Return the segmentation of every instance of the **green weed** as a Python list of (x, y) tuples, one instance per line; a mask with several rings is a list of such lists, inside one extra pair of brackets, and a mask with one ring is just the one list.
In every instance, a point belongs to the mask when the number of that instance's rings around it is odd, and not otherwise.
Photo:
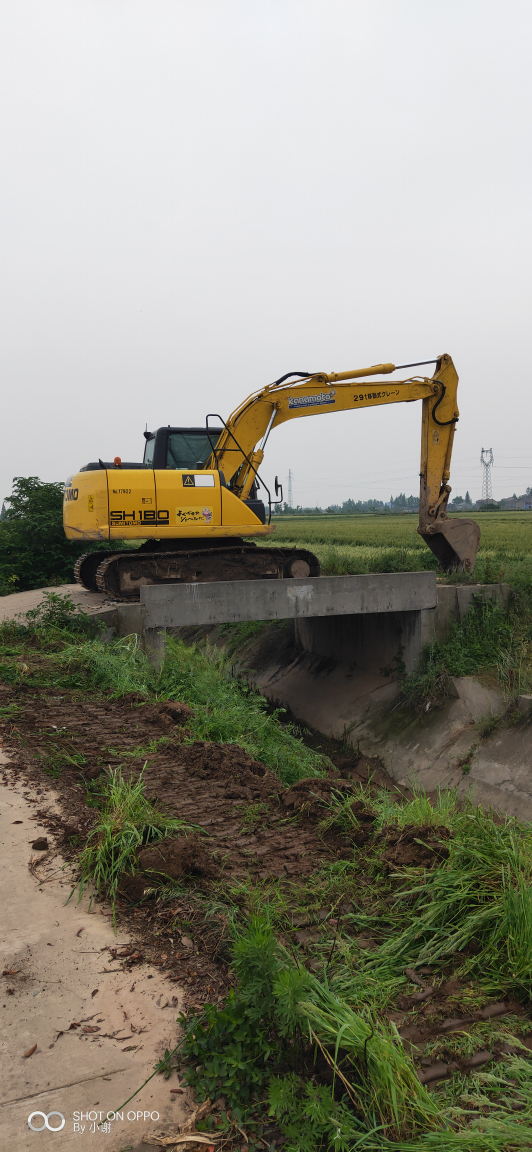
[(69, 593), (62, 594), (45, 591), (41, 601), (37, 606), (18, 617), (21, 623), (25, 622), (26, 626), (33, 632), (51, 630), (69, 633), (80, 633), (84, 634), (93, 633), (97, 628), (97, 622), (78, 605), (75, 605)]
[(268, 804), (259, 801), (250, 805), (243, 810), (241, 816), (243, 825), (254, 827), (262, 822), (269, 809)]
[[(238, 979), (237, 991), (232, 991), (223, 1009), (207, 1006), (203, 1018), (180, 1019), (188, 1031), (183, 1053), (189, 1064), (186, 1079), (196, 1087), (199, 1097), (223, 1095), (237, 1123), (259, 1106), (267, 1085), (270, 1114), (287, 1121), (288, 1127), (297, 1119), (300, 1129), (298, 1148), (315, 1148), (316, 1131), (311, 1120), (321, 1121), (325, 1137), (332, 1113), (343, 1118), (346, 1140), (377, 1129), (390, 1138), (441, 1125), (438, 1108), (417, 1078), (414, 1067), (398, 1043), (394, 1029), (362, 1017), (303, 969), (297, 969), (277, 942), (268, 915), (252, 915), (245, 931), (236, 936), (233, 946), (233, 967)], [(333, 1070), (342, 1099), (337, 1107), (333, 1086), (308, 1093), (303, 1082), (312, 1078), (313, 1066), (319, 1052)]]
[[(340, 992), (338, 980), (331, 986), (296, 966), (275, 939), (271, 910), (252, 914), (244, 930), (233, 930), (233, 966), (237, 982), (222, 1009), (208, 1004), (201, 1016), (180, 1017), (185, 1034), (183, 1055), (187, 1065), (186, 1080), (194, 1086), (199, 1099), (222, 1097), (234, 1123), (246, 1126), (251, 1138), (268, 1147), (268, 1123), (273, 1119), (281, 1126), (284, 1147), (292, 1152), (316, 1152), (332, 1149), (349, 1152), (357, 1147), (375, 1152), (459, 1152), (507, 1152), (528, 1147), (532, 1102), (532, 1065), (525, 1047), (522, 1055), (509, 1057), (493, 1071), (455, 1077), (430, 1093), (422, 1086), (393, 1026), (378, 1020), (375, 996), (372, 1011), (351, 992)], [(457, 1056), (467, 1056), (484, 1043), (488, 1048), (501, 1041), (519, 1045), (520, 1020), (489, 1021), (476, 1025), (470, 1036), (459, 1033), (454, 1038)], [(451, 1038), (430, 1044), (430, 1056), (437, 1060), (441, 1043), (444, 1058)], [(398, 990), (388, 979), (388, 996)], [(510, 1112), (516, 1108), (523, 1110), (515, 1120)]]
[(223, 639), (225, 649), (228, 655), (232, 655), (247, 644), (251, 640), (260, 635), (268, 625), (263, 621), (245, 621), (245, 622), (225, 624), (220, 627), (220, 634)]
[(401, 678), (402, 702), (414, 711), (425, 712), (442, 701), (447, 696), (450, 677), (474, 676), (482, 672), (491, 672), (506, 692), (524, 691), (532, 679), (532, 615), (528, 600), (523, 598), (504, 609), (491, 599), (485, 600), (479, 595), (473, 597), (473, 604), (461, 622), (453, 624), (448, 638), (445, 642), (432, 644), (424, 653), (420, 669), (416, 672)]
[(108, 896), (114, 908), (120, 875), (135, 872), (136, 853), (142, 847), (171, 835), (191, 831), (193, 826), (184, 821), (157, 811), (145, 796), (142, 774), (134, 782), (123, 779), (121, 768), (107, 771), (107, 779), (99, 786), (100, 814), (80, 858), (80, 878), (77, 885), (80, 899), (85, 887), (91, 882), (100, 896)]
[[(495, 824), (491, 816), (478, 808), (463, 813), (454, 819), (454, 835), (449, 842), (450, 855), (448, 859), (423, 877), (422, 883), (402, 889), (397, 900), (409, 907), (409, 922), (402, 932), (381, 946), (369, 962), (370, 967), (383, 965), (396, 971), (407, 964), (435, 963), (445, 957), (461, 956), (458, 972), (481, 975), (483, 987), (497, 994), (509, 987), (519, 994), (530, 994), (532, 987), (532, 831), (510, 820), (501, 825)], [(397, 872), (406, 879), (410, 874)]]
[(20, 708), (19, 704), (13, 703), (9, 703), (11, 704), (1, 707), (0, 708), (0, 721), (4, 722), (11, 719), (15, 718)]
[(54, 744), (50, 744), (46, 753), (42, 754), (44, 766), (44, 772), (48, 775), (56, 779), (60, 777), (64, 768), (70, 765), (78, 769), (83, 767), (87, 763), (87, 759), (85, 755), (74, 750), (70, 751), (63, 747)]
[(66, 673), (72, 686), (86, 689), (93, 688), (110, 693), (116, 698), (131, 692), (143, 692), (147, 694), (153, 689), (156, 683), (156, 675), (142, 650), (137, 635), (132, 635), (107, 644), (96, 638), (68, 645), (55, 657), (55, 665)]

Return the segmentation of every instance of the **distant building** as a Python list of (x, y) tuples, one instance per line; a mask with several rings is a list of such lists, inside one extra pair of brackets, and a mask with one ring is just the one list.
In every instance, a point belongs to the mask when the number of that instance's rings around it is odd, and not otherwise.
[(475, 504), (476, 509), (484, 509), (484, 510), (492, 508), (494, 510), (498, 510), (502, 506), (502, 502), (498, 502), (491, 498), (487, 500), (482, 498), (477, 500)]
[(472, 511), (475, 506), (470, 502), (464, 500), (456, 499), (448, 506), (448, 511)]
[(514, 496), (500, 500), (500, 505), (501, 509), (510, 510), (532, 510), (532, 493), (526, 493), (520, 496)]

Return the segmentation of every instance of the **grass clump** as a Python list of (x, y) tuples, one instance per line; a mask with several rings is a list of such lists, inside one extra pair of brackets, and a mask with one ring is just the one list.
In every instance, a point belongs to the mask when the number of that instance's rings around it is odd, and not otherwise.
[[(375, 828), (446, 825), (451, 832), (449, 857), (431, 869), (416, 867), (391, 870), (380, 863), (380, 839), (350, 860), (332, 862), (309, 877), (299, 907), (309, 913), (352, 899), (331, 948), (331, 937), (313, 945), (313, 955), (323, 954), (321, 976), (298, 966), (297, 952), (290, 954), (275, 936), (287, 931), (287, 895), (293, 912), (296, 890), (275, 894), (269, 904), (264, 892), (247, 893), (244, 929), (232, 915), (234, 988), (224, 1006), (206, 1005), (204, 1013), (184, 1019), (186, 1076), (200, 1098), (224, 1096), (226, 1109), (221, 1122), (247, 1128), (250, 1148), (268, 1147), (281, 1129), (285, 1152), (351, 1152), (357, 1147), (368, 1152), (507, 1152), (529, 1147), (532, 1116), (532, 1060), (519, 1038), (529, 1027), (529, 1020), (509, 1014), (505, 1020), (481, 1020), (453, 1036), (436, 1034), (425, 1051), (435, 1061), (465, 1058), (484, 1046), (490, 1051), (510, 1042), (515, 1051), (501, 1062), (469, 1076), (458, 1072), (432, 1090), (421, 1085), (414, 1062), (386, 1015), (410, 984), (404, 968), (431, 965), (430, 983), (462, 976), (450, 1013), (466, 1014), (512, 992), (529, 1004), (532, 990), (532, 829), (510, 820), (496, 825), (490, 813), (459, 804), (455, 793), (441, 793), (433, 808), (422, 792), (394, 805), (389, 794), (360, 789), (360, 796), (375, 814)], [(350, 816), (339, 794), (331, 803), (332, 816), (348, 831)], [(360, 951), (355, 940), (361, 930), (374, 932), (379, 943), (373, 951)], [(243, 894), (232, 892), (241, 909)]]
[(45, 635), (50, 632), (71, 635), (89, 635), (98, 630), (99, 624), (78, 605), (74, 604), (71, 596), (68, 592), (62, 594), (44, 591), (41, 601), (36, 607), (27, 611), (24, 615), (19, 617), (20, 621), (25, 621), (30, 632)]
[(80, 856), (80, 878), (77, 885), (80, 899), (87, 884), (93, 884), (99, 896), (108, 896), (114, 908), (119, 880), (122, 875), (136, 872), (136, 852), (146, 845), (176, 834), (194, 830), (193, 826), (182, 820), (158, 811), (145, 796), (142, 774), (135, 780), (123, 779), (121, 768), (108, 770), (98, 796), (100, 811), (97, 821)]
[[(367, 963), (368, 968), (401, 971), (407, 965), (433, 964), (451, 956), (457, 961), (457, 974), (477, 975), (484, 989), (494, 995), (511, 988), (518, 995), (530, 996), (532, 989), (532, 829), (509, 819), (497, 825), (490, 814), (472, 808), (455, 814), (452, 821), (453, 835), (449, 842), (449, 858), (422, 876), (421, 881), (401, 888), (397, 903), (408, 908), (406, 926), (381, 946)], [(415, 878), (412, 871), (404, 870), (395, 874), (407, 880)]]
[(97, 634), (101, 627), (98, 622), (72, 601), (71, 595), (45, 591), (41, 601), (36, 607), (18, 615), (15, 619), (4, 620), (0, 625), (0, 648), (17, 650), (29, 646), (37, 650), (53, 649), (70, 642), (74, 637), (79, 638), (93, 636)]
[[(485, 1003), (491, 993), (506, 995), (510, 986), (528, 998), (532, 957), (531, 891), (521, 885), (530, 877), (531, 834), (515, 825), (496, 827), (489, 815), (444, 811), (455, 832), (456, 854), (400, 894), (402, 926), (388, 919), (386, 943), (351, 966), (347, 922), (334, 967), (324, 966), (321, 979), (300, 966), (277, 940), (282, 909), (273, 907), (251, 912), (244, 929), (233, 928), (233, 967), (236, 983), (223, 1007), (206, 1005), (203, 1014), (180, 1019), (185, 1032), (186, 1080), (194, 1086), (199, 1099), (224, 1097), (223, 1123), (247, 1128), (250, 1148), (269, 1147), (273, 1125), (282, 1130), (285, 1152), (350, 1152), (357, 1147), (372, 1152), (506, 1152), (529, 1147), (532, 1112), (532, 1064), (527, 1047), (490, 1069), (466, 1076), (459, 1072), (432, 1091), (423, 1086), (396, 1030), (382, 1015), (405, 985), (404, 965), (430, 962), (436, 972), (444, 958), (457, 961), (452, 971), (475, 973), (478, 981), (460, 992), (459, 1001), (470, 995), (470, 1010)], [(490, 1048), (499, 1041), (520, 1047), (518, 1032), (528, 1024), (510, 1015), (506, 1023), (487, 1021), (474, 1025), (472, 1035), (456, 1034), (456, 1056), (468, 1056), (482, 1045)], [(433, 1060), (448, 1059), (449, 1036), (433, 1041)], [(423, 814), (422, 796), (406, 806), (405, 820)], [(521, 901), (519, 914), (506, 898), (512, 890)], [(360, 931), (362, 916), (355, 913), (351, 931)]]
[[(207, 1005), (203, 1018), (180, 1019), (187, 1031), (183, 1054), (190, 1064), (186, 1076), (201, 1098), (223, 1095), (236, 1123), (250, 1123), (250, 1111), (264, 1117), (266, 1100), (270, 1116), (280, 1120), (289, 1139), (286, 1148), (308, 1152), (321, 1147), (351, 1149), (354, 1142), (376, 1130), (389, 1139), (440, 1125), (437, 1105), (418, 1081), (413, 1064), (398, 1044), (394, 1028), (364, 1018), (307, 972), (297, 967), (276, 940), (268, 913), (252, 915), (244, 931), (234, 935), (233, 966), (239, 983), (222, 1009)], [(333, 1086), (320, 1085), (318, 1072), (329, 1066), (333, 1069)]]
[(157, 677), (140, 645), (139, 639), (135, 634), (107, 643), (95, 638), (68, 645), (56, 657), (54, 663), (67, 677), (72, 686), (86, 690), (93, 689), (110, 694), (115, 698), (134, 692), (153, 694), (156, 687)]

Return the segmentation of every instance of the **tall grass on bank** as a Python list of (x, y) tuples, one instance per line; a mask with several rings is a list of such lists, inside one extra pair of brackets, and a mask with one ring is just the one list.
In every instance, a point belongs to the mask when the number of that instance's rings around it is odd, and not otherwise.
[[(234, 1123), (252, 1130), (269, 1116), (281, 1126), (286, 1152), (354, 1152), (356, 1148), (369, 1152), (505, 1152), (530, 1147), (530, 1117), (532, 1113), (532, 1063), (524, 1056), (511, 1056), (493, 1072), (485, 1071), (447, 1083), (434, 1094), (422, 1085), (393, 1025), (380, 1020), (371, 1012), (296, 965), (276, 939), (267, 909), (252, 916), (243, 931), (234, 930), (233, 965), (237, 982), (224, 1006), (207, 1005), (202, 1016), (180, 1017), (186, 1035), (182, 1053), (188, 1065), (185, 1075), (200, 1099), (222, 1097)], [(515, 1121), (511, 1111), (514, 1106), (524, 1110)], [(474, 1103), (482, 1105), (481, 1115), (470, 1112)]]
[[(289, 1136), (297, 1131), (297, 1145), (289, 1141), (288, 1147), (308, 1152), (322, 1145), (322, 1137), (331, 1136), (324, 1146), (351, 1149), (353, 1140), (376, 1129), (385, 1137), (398, 1138), (441, 1126), (438, 1107), (418, 1080), (412, 1063), (398, 1043), (395, 1028), (363, 1018), (304, 969), (298, 969), (277, 941), (267, 911), (253, 916), (244, 930), (236, 934), (233, 949), (233, 965), (239, 985), (223, 1008), (208, 1007), (203, 1022), (196, 1017), (185, 1023), (188, 1032), (183, 1054), (191, 1061), (186, 1078), (195, 1085), (200, 1098), (222, 1094), (235, 1116), (242, 1119), (248, 1108), (268, 1095), (270, 1114), (284, 1120)], [(339, 1087), (320, 1091), (311, 1085), (313, 1065), (319, 1049), (332, 1068)], [(310, 1092), (302, 1090), (301, 1076), (307, 1079)], [(335, 1098), (345, 1097), (338, 1107)]]
[(447, 693), (450, 676), (473, 676), (485, 672), (508, 695), (529, 691), (532, 687), (532, 603), (529, 595), (515, 593), (505, 609), (492, 600), (485, 600), (480, 596), (474, 596), (472, 606), (461, 621), (453, 624), (447, 640), (429, 646), (423, 654), (419, 670), (401, 679), (402, 702), (413, 709), (423, 712), (443, 699)]
[(281, 724), (278, 719), (279, 711), (269, 712), (267, 700), (232, 678), (231, 662), (222, 654), (197, 647), (187, 647), (184, 643), (169, 638), (167, 642), (168, 656), (161, 673), (157, 692), (166, 698), (177, 699), (190, 705), (195, 710), (194, 732), (195, 738), (215, 742), (239, 744), (253, 757), (263, 762), (277, 774), (286, 787), (304, 777), (321, 775), (329, 762), (325, 757), (305, 746), (289, 724)]
[[(219, 653), (188, 646), (168, 637), (166, 663), (158, 673), (149, 663), (135, 635), (108, 644), (92, 636), (79, 638), (73, 630), (59, 633), (49, 627), (34, 631), (17, 626), (9, 631), (10, 647), (5, 648), (5, 658), (0, 657), (0, 678), (11, 684), (20, 683), (22, 674), (25, 683), (48, 687), (109, 692), (117, 699), (133, 691), (157, 699), (176, 699), (192, 707), (197, 717), (191, 723), (192, 737), (199, 740), (241, 745), (249, 755), (272, 768), (285, 787), (307, 776), (320, 776), (329, 764), (327, 758), (305, 746), (293, 726), (280, 723), (279, 712), (270, 712), (267, 700), (242, 683), (233, 679), (230, 661)], [(21, 673), (20, 652), (25, 652), (28, 641), (38, 645), (38, 658)]]
[[(400, 887), (388, 914), (389, 934), (380, 946), (349, 969), (340, 966), (332, 985), (352, 1002), (373, 1004), (380, 989), (392, 988), (407, 966), (438, 965), (452, 961), (457, 974), (474, 977), (487, 995), (505, 995), (510, 989), (520, 997), (532, 995), (532, 826), (509, 818), (496, 824), (492, 815), (449, 790), (440, 794), (432, 806), (424, 794), (415, 794), (412, 800), (393, 806), (391, 794), (383, 791), (372, 795), (360, 786), (359, 799), (376, 813), (376, 827), (445, 825), (451, 833), (448, 858), (433, 869), (421, 872), (418, 868), (395, 868), (391, 880)], [(332, 797), (330, 812), (338, 826), (347, 828), (348, 814), (344, 797)], [(380, 874), (380, 851), (377, 846), (371, 860), (376, 877)]]
[(532, 828), (508, 819), (500, 825), (480, 808), (455, 813), (452, 823), (453, 835), (449, 843), (449, 858), (419, 879), (413, 871), (396, 869), (397, 878), (411, 882), (401, 887), (396, 906), (405, 908), (406, 926), (378, 948), (366, 963), (367, 971), (381, 969), (388, 974), (403, 971), (406, 965), (436, 964), (452, 956), (458, 961), (457, 972), (477, 976), (485, 990), (498, 994), (510, 988), (519, 995), (532, 994)]
[(338, 1069), (340, 1051), (345, 1059), (342, 1071), (342, 1081), (352, 1101), (370, 1116), (374, 1117), (384, 1134), (392, 1138), (440, 1127), (439, 1109), (434, 1099), (420, 1083), (413, 1064), (398, 1044), (396, 1028), (377, 1021), (365, 1019), (343, 1000), (317, 981), (312, 982), (316, 1002), (302, 1000), (299, 1004), (299, 1012), (314, 1039), (332, 1056)]

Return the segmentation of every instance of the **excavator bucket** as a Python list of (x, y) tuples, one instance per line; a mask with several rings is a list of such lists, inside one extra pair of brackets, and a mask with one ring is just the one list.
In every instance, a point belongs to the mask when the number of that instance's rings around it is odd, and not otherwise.
[(475, 565), (480, 539), (480, 529), (477, 523), (468, 519), (448, 519), (441, 522), (438, 526), (438, 531), (433, 533), (419, 533), (438, 559), (441, 568), (448, 572), (459, 570), (471, 572)]

